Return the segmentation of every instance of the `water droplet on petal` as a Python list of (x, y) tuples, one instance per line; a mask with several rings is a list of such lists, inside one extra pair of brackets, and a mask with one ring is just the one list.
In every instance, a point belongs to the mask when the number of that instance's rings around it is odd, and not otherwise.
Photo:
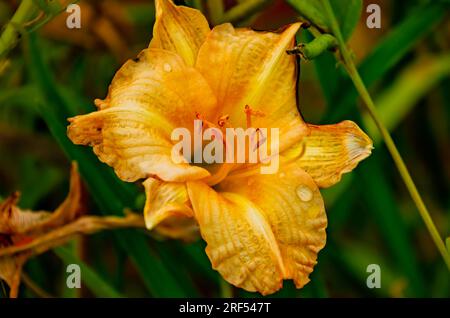
[(310, 201), (313, 197), (313, 193), (311, 189), (308, 187), (304, 185), (301, 185), (297, 187), (296, 192), (298, 196), (302, 201), (306, 202)]
[(166, 63), (165, 63), (163, 67), (164, 71), (167, 72), (171, 72), (172, 70), (172, 68), (170, 64)]

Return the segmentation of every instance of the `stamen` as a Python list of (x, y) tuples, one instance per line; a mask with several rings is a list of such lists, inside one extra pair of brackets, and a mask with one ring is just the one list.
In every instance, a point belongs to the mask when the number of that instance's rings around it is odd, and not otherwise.
[(207, 127), (214, 128), (218, 128), (217, 125), (216, 125), (209, 121), (203, 118), (203, 117), (200, 113), (196, 112), (196, 117), (197, 119), (202, 121), (202, 127), (203, 129), (203, 125)]
[(218, 125), (216, 125), (213, 123), (203, 118), (203, 117), (200, 113), (196, 112), (196, 117), (197, 119), (202, 121), (202, 128), (201, 126), (202, 132), (205, 127), (208, 128), (213, 128), (213, 133), (212, 140), (219, 139), (224, 145), (226, 150), (226, 141), (224, 137), (224, 133), (223, 129), (222, 129), (229, 117), (229, 115), (225, 115), (219, 118)]
[(219, 127), (223, 128), (227, 122), (229, 118), (229, 115), (223, 115), (225, 116), (221, 116), (218, 121), (218, 123)]
[(252, 127), (251, 118), (252, 116), (259, 117), (263, 117), (266, 115), (262, 112), (257, 110), (250, 109), (252, 108), (248, 105), (245, 105), (244, 111), (246, 115), (246, 122), (247, 128), (248, 128)]

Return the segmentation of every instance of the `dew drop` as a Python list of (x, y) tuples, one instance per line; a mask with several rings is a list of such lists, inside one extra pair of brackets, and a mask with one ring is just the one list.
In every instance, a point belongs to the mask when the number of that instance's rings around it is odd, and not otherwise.
[(164, 71), (167, 72), (171, 72), (172, 70), (172, 68), (170, 64), (166, 63), (165, 63), (163, 67)]
[(296, 192), (298, 196), (302, 201), (306, 202), (310, 201), (313, 197), (313, 193), (311, 189), (308, 187), (304, 185), (299, 185), (301, 186), (297, 187)]

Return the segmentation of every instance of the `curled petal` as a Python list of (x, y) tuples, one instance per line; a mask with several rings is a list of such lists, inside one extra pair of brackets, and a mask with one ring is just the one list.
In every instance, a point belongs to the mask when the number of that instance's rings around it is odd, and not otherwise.
[(74, 162), (71, 169), (70, 188), (69, 193), (63, 203), (52, 213), (45, 211), (40, 211), (36, 212), (27, 210), (23, 210), (18, 207), (17, 203), (20, 197), (18, 193), (13, 194), (0, 204), (0, 234), (9, 235), (27, 234), (28, 235), (39, 233), (44, 231), (49, 228), (59, 226), (67, 223), (71, 221), (81, 214), (82, 206), (82, 189), (80, 176), (78, 172), (77, 164)]
[(162, 235), (172, 238), (182, 238), (188, 240), (196, 237), (198, 232), (198, 227), (193, 216), (193, 212), (191, 208), (186, 186), (186, 183), (166, 182), (152, 178), (148, 178), (143, 184), (145, 188), (146, 198), (146, 202), (144, 210), (144, 216), (147, 229), (154, 229)]
[(200, 182), (188, 182), (188, 190), (196, 218), (199, 224), (202, 237), (207, 243), (206, 252), (214, 268), (229, 282), (234, 285), (249, 291), (258, 291), (264, 295), (272, 293), (281, 288), (284, 270), (279, 249), (269, 224), (260, 209), (246, 198), (232, 193), (218, 193), (208, 186)]
[(280, 250), (285, 270), (283, 279), (293, 279), (297, 288), (303, 287), (309, 280), (309, 275), (317, 261), (317, 254), (325, 246), (327, 220), (322, 197), (317, 186), (309, 175), (300, 168), (298, 164), (292, 163), (284, 166), (277, 174), (267, 175), (252, 175), (248, 177), (229, 177), (219, 186), (219, 191), (230, 191), (246, 198), (252, 202), (260, 209), (271, 228)]
[(49, 218), (42, 223), (37, 230), (41, 231), (45, 231), (49, 228), (61, 226), (72, 221), (81, 215), (84, 207), (82, 203), (82, 188), (81, 179), (80, 175), (78, 171), (78, 165), (76, 162), (72, 162), (70, 180), (70, 185), (69, 192), (66, 198), (60, 206), (51, 214)]
[(205, 169), (189, 165), (188, 163), (174, 163), (171, 156), (172, 144), (163, 130), (157, 128), (161, 123), (152, 113), (144, 110), (115, 107), (72, 118), (68, 133), (69, 138), (76, 144), (91, 145), (99, 159), (114, 168), (116, 173), (122, 180), (131, 182), (152, 175), (156, 175), (165, 180), (176, 181), (183, 181), (187, 179), (199, 179), (210, 175)]
[(155, 228), (155, 232), (162, 236), (166, 238), (174, 239), (178, 239), (182, 240), (186, 242), (191, 242), (195, 241), (200, 237), (198, 224), (194, 218), (185, 217), (185, 216), (174, 215), (174, 216), (167, 218), (162, 222), (158, 224)]
[(49, 218), (51, 214), (45, 211), (35, 212), (24, 210), (26, 211), (22, 210), (16, 205), (20, 197), (20, 194), (16, 192), (7, 198), (0, 205), (0, 234), (7, 234), (9, 235), (17, 233), (21, 233), (25, 232), (42, 224), (45, 220)]
[(295, 44), (295, 36), (301, 24), (297, 23), (289, 26), (279, 33), (269, 32), (258, 32), (247, 29), (235, 29), (230, 23), (217, 26), (211, 31), (199, 52), (196, 67), (206, 79), (217, 97), (218, 103), (222, 108), (221, 113), (230, 115), (230, 125), (234, 127), (246, 127), (246, 117), (243, 111), (246, 105), (256, 112), (265, 115), (252, 118), (252, 126), (262, 128), (276, 127), (280, 129), (281, 150), (299, 140), (304, 132), (305, 126), (297, 109), (296, 97), (297, 67), (295, 57), (286, 53), (287, 49), (292, 48)]
[(175, 6), (171, 0), (156, 0), (156, 21), (153, 30), (153, 38), (149, 47), (154, 48), (159, 48), (171, 51), (177, 53), (187, 64), (193, 66), (195, 62), (200, 45), (201, 46), (210, 30), (207, 20), (198, 10), (182, 6)]
[(325, 188), (333, 185), (340, 181), (342, 174), (352, 171), (357, 165), (361, 161), (369, 156), (373, 147), (372, 141), (353, 121), (345, 121), (334, 125), (308, 125), (310, 129), (310, 135), (305, 137), (300, 144), (296, 145), (303, 148), (303, 154), (297, 161), (300, 165), (314, 180), (319, 187)]

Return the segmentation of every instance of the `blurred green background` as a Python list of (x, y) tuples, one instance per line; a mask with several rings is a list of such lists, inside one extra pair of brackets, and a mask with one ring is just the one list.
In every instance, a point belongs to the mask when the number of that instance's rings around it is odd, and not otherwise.
[[(122, 214), (125, 207), (140, 211), (145, 200), (141, 186), (121, 182), (107, 166), (99, 162), (88, 147), (75, 147), (65, 136), (68, 117), (94, 110), (93, 98), (104, 98), (113, 75), (122, 64), (149, 44), (154, 20), (154, 1), (123, 0), (77, 1), (81, 8), (81, 29), (68, 29), (65, 23), (69, 14), (63, 10), (69, 1), (35, 1), (36, 13), (30, 14), (29, 23), (15, 26), (21, 33), (15, 47), (0, 56), (0, 199), (17, 190), (22, 192), (20, 207), (38, 210), (51, 210), (61, 202), (67, 193), (70, 161), (77, 160), (90, 198), (89, 207), (93, 214)], [(299, 291), (288, 280), (276, 297), (450, 297), (449, 274), (418, 213), (374, 125), (361, 108), (356, 90), (330, 51), (311, 61), (302, 61), (299, 90), (301, 111), (307, 122), (325, 124), (352, 118), (376, 141), (373, 155), (361, 163), (353, 173), (345, 175), (341, 183), (323, 192), (329, 221), (327, 245), (319, 254), (318, 263), (307, 286)], [(449, 1), (432, 0), (372, 0), (363, 2), (360, 18), (349, 40), (359, 70), (374, 99), (383, 120), (391, 132), (443, 238), (450, 235), (450, 120), (450, 36)], [(187, 243), (163, 239), (142, 230), (119, 230), (84, 237), (66, 246), (32, 259), (25, 267), (26, 280), (21, 287), (21, 297), (40, 297), (48, 295), (60, 297), (259, 297), (230, 286), (212, 269), (204, 251), (204, 242)], [(200, 8), (209, 19), (212, 25), (226, 21), (259, 29), (274, 29), (299, 19), (297, 0), (192, 1), (176, 2)], [(79, 290), (66, 289), (65, 265), (71, 263), (82, 264), (83, 289)], [(365, 9), (370, 2), (380, 4), (382, 16), (382, 29), (369, 29), (366, 24), (368, 14)], [(3, 32), (21, 1), (0, 0), (0, 23)], [(381, 289), (369, 289), (366, 285), (368, 264), (379, 264), (381, 268)], [(308, 42), (313, 38), (304, 30), (299, 41)], [(2, 283), (0, 295), (6, 296), (7, 287)]]

